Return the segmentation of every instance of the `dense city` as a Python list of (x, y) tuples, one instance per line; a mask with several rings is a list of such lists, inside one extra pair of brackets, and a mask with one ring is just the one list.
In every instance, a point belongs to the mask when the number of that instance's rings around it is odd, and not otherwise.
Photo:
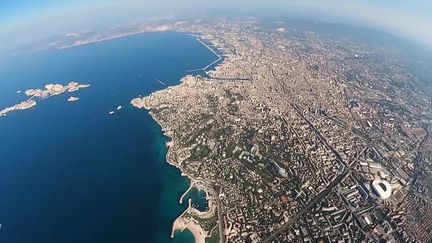
[(136, 107), (149, 109), (151, 114), (171, 140), (167, 160), (199, 183), (216, 192), (210, 200), (217, 200), (222, 242), (429, 242), (432, 238), (432, 202), (431, 197), (432, 141), (430, 135), (432, 131), (432, 101), (430, 89), (396, 55), (380, 53), (380, 49), (348, 38), (329, 37), (323, 34), (299, 30), (281, 22), (266, 27), (253, 18), (167, 23), (164, 28), (192, 34), (216, 50), (223, 60), (205, 75), (190, 75), (183, 78), (180, 85), (169, 87), (143, 98), (136, 98), (131, 102)]

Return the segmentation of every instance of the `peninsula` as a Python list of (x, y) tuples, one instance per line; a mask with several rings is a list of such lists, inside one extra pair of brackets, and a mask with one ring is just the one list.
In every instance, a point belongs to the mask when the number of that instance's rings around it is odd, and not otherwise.
[[(385, 47), (367, 45), (355, 39), (336, 37), (314, 32), (300, 30), (282, 22), (268, 26), (252, 18), (240, 18), (190, 22), (186, 24), (168, 25), (179, 32), (196, 33), (223, 54), (223, 62), (204, 76), (185, 76), (179, 85), (169, 87), (142, 98), (135, 98), (131, 102), (134, 107), (147, 109), (171, 140), (166, 159), (191, 179), (192, 183), (204, 182), (206, 190), (212, 195), (215, 206), (217, 237), (219, 242), (357, 242), (365, 240), (396, 242), (429, 242), (432, 238), (432, 191), (425, 188), (431, 188), (432, 148), (432, 104), (431, 87), (424, 84), (419, 75), (406, 68), (410, 64), (401, 56), (383, 51)], [(205, 217), (190, 214), (190, 207), (174, 223), (174, 229), (189, 227), (196, 237), (196, 242), (203, 242), (203, 235), (208, 236)], [(210, 238), (204, 237), (205, 242), (210, 242)]]

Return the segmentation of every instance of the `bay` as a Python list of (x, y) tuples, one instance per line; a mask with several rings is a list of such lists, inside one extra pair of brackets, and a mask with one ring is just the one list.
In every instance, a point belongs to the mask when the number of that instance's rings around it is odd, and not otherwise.
[[(192, 37), (185, 34), (173, 32), (161, 32), (136, 35), (62, 50), (41, 51), (0, 60), (0, 107), (4, 108), (25, 99), (25, 95), (15, 91), (41, 87), (48, 83), (66, 84), (72, 80), (90, 84), (91, 87), (69, 94), (81, 98), (76, 102), (67, 102), (68, 94), (55, 96), (38, 103), (36, 107), (28, 110), (13, 112), (0, 119), (0, 230), (0, 243), (97, 242), (120, 242), (124, 243), (161, 242), (186, 243), (192, 240), (190, 232), (176, 233), (176, 240), (170, 240), (172, 222), (188, 205), (178, 205), (179, 196), (188, 188), (189, 181), (180, 175), (180, 171), (165, 162), (166, 149), (164, 137), (159, 127), (145, 110), (138, 110), (129, 105), (130, 99), (165, 88), (156, 78), (168, 85), (175, 85), (191, 69), (203, 67), (217, 58), (212, 53)], [(124, 106), (121, 110), (110, 116), (108, 112), (116, 109), (118, 105)]]

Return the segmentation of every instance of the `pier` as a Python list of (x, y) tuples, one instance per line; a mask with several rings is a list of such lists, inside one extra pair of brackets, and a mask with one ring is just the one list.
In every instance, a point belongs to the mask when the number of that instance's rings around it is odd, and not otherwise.
[[(182, 218), (186, 213), (188, 213), (191, 207), (191, 200), (189, 200), (189, 204), (187, 209), (175, 220), (174, 221), (172, 225), (171, 236), (172, 240), (174, 237), (174, 235), (177, 228), (178, 228), (176, 222)], [(182, 231), (186, 228), (188, 227), (185, 226), (180, 229)]]
[(189, 188), (184, 192), (180, 198), (179, 203), (181, 204), (183, 203), (183, 199), (189, 192), (194, 186), (194, 184), (195, 183), (191, 182)]
[(188, 72), (201, 71), (205, 71), (213, 65), (222, 59), (222, 56), (220, 55), (204, 42), (197, 36), (193, 35), (191, 35), (195, 37), (198, 42), (199, 42), (214, 54), (218, 57), (217, 59), (206, 66), (202, 68), (193, 69), (186, 71)]

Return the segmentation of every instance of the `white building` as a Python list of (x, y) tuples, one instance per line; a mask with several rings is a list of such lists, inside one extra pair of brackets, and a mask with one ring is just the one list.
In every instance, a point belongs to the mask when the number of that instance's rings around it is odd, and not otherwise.
[(372, 181), (371, 185), (372, 189), (373, 192), (382, 199), (384, 200), (389, 198), (392, 194), (392, 190), (391, 186), (387, 181), (379, 179), (375, 179), (377, 180)]

